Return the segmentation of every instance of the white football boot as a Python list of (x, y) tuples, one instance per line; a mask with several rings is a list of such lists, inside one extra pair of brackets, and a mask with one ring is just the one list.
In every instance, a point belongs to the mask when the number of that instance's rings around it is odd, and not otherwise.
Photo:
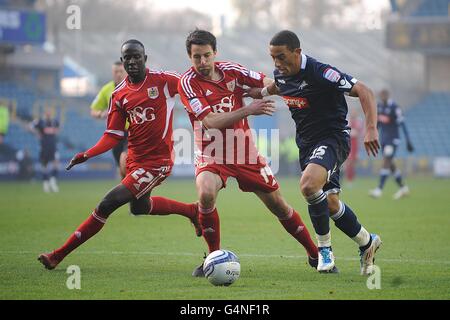
[(410, 194), (409, 187), (405, 185), (406, 186), (401, 187), (393, 196), (394, 200), (398, 200), (403, 197), (408, 196)]
[(380, 188), (376, 188), (369, 191), (369, 196), (370, 196), (376, 199), (380, 198), (382, 195), (382, 190)]
[(335, 266), (335, 260), (331, 247), (319, 247), (318, 261), (317, 270), (321, 273), (336, 273), (338, 272), (336, 267)]
[(371, 234), (372, 244), (363, 252), (360, 251), (360, 274), (363, 275), (369, 275), (373, 273), (373, 269), (375, 258), (375, 254), (377, 250), (378, 250), (382, 243), (382, 242), (379, 236), (375, 234)]
[(49, 181), (49, 183), (51, 190), (52, 191), (56, 193), (59, 192), (59, 188), (57, 184), (56, 178), (55, 177), (51, 177)]

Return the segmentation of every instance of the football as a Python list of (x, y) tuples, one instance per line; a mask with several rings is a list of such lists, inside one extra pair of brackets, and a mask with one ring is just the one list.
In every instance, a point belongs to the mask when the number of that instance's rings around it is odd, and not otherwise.
[(239, 258), (232, 252), (228, 250), (216, 250), (209, 254), (206, 258), (203, 264), (203, 269), (205, 276), (213, 285), (218, 286), (228, 286), (235, 282), (239, 278), (240, 274), (240, 265)]

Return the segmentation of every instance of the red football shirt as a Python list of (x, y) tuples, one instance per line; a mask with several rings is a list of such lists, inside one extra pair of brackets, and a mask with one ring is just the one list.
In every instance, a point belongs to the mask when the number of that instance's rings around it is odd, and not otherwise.
[[(233, 163), (244, 164), (249, 163), (249, 156), (259, 154), (251, 138), (248, 120), (245, 118), (224, 129), (218, 130), (208, 130), (202, 126), (201, 121), (211, 112), (221, 113), (233, 111), (244, 107), (243, 97), (244, 91), (244, 86), (253, 87), (263, 87), (264, 74), (250, 70), (238, 64), (230, 62), (215, 62), (215, 67), (221, 74), (221, 78), (217, 81), (209, 80), (205, 78), (192, 67), (182, 75), (178, 87), (181, 99), (189, 115), (194, 131), (196, 145), (203, 159), (212, 157), (216, 163)], [(244, 145), (242, 139), (237, 137), (240, 131), (246, 138)], [(246, 156), (244, 162), (242, 163), (242, 156)], [(255, 162), (252, 156), (250, 163)]]
[(177, 72), (159, 71), (146, 70), (146, 77), (141, 83), (130, 83), (129, 76), (117, 86), (112, 95), (109, 108), (106, 133), (124, 137), (125, 120), (129, 120), (128, 137), (128, 157), (127, 162), (144, 166), (156, 163), (163, 165), (173, 165), (173, 147), (172, 134), (173, 110), (175, 102), (175, 96), (178, 92), (177, 87), (180, 76)]

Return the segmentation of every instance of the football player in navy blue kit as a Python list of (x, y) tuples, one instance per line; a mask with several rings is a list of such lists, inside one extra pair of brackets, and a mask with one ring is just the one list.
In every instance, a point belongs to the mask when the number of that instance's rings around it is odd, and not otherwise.
[(396, 166), (394, 162), (395, 153), (400, 142), (400, 126), (402, 129), (406, 140), (408, 152), (413, 152), (414, 148), (410, 140), (409, 136), (400, 107), (391, 99), (389, 99), (389, 91), (385, 89), (380, 92), (380, 101), (378, 104), (378, 127), (380, 130), (381, 145), (383, 157), (383, 165), (380, 171), (380, 175), (378, 187), (370, 191), (368, 194), (374, 198), (378, 198), (382, 196), (382, 190), (386, 181), (390, 174), (394, 175), (396, 182), (400, 189), (393, 196), (395, 200), (397, 200), (405, 196), (409, 195), (409, 190), (408, 186), (404, 184), (401, 172)]
[(332, 251), (329, 218), (333, 219), (337, 227), (358, 244), (360, 250), (361, 274), (366, 275), (373, 273), (374, 254), (381, 244), (380, 236), (374, 234), (370, 234), (358, 221), (356, 216), (350, 208), (339, 199), (340, 187), (339, 180), (340, 168), (349, 154), (350, 146), (349, 128), (346, 119), (348, 108), (343, 94), (359, 97), (365, 116), (365, 131), (364, 144), (368, 155), (376, 156), (379, 150), (376, 101), (371, 90), (353, 77), (327, 64), (321, 63), (313, 58), (302, 53), (297, 35), (290, 31), (285, 30), (275, 34), (270, 43), (270, 53), (275, 65), (274, 82), (262, 89), (252, 88), (248, 90), (248, 96), (259, 98), (270, 95), (280, 95), (289, 108), (296, 125), (296, 142), (299, 149), (299, 155), (302, 174), (300, 181), (301, 192), (308, 204), (308, 209), (318, 242), (319, 251), (318, 272), (337, 273), (334, 256)]
[[(45, 192), (59, 192), (59, 188), (57, 184), (57, 178), (59, 163), (59, 156), (57, 150), (57, 136), (59, 132), (59, 123), (57, 119), (52, 117), (52, 112), (50, 109), (46, 109), (43, 118), (37, 119), (31, 123), (31, 129), (38, 137), (40, 141), (40, 149), (39, 158), (41, 165), (43, 184), (43, 188)], [(51, 169), (50, 171), (49, 164), (51, 164)]]

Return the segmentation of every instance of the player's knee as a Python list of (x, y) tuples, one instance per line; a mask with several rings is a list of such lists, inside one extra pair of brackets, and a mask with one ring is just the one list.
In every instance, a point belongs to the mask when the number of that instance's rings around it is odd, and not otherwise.
[(338, 212), (340, 208), (339, 197), (335, 194), (329, 194), (327, 197), (327, 201), (330, 214), (332, 215)]
[(136, 205), (132, 203), (130, 203), (130, 213), (133, 215), (137, 216), (144, 215), (148, 215), (150, 210), (150, 206), (147, 204), (142, 204)]
[(200, 190), (199, 193), (199, 201), (201, 206), (207, 208), (212, 208), (215, 204), (215, 193), (210, 190), (206, 190), (208, 189), (204, 190)]
[(101, 214), (103, 216), (108, 216), (115, 210), (114, 201), (105, 197), (98, 205), (96, 209), (97, 209), (97, 212)]
[(303, 176), (300, 182), (300, 189), (303, 196), (306, 197), (310, 196), (314, 194), (320, 190), (321, 186), (317, 183), (315, 181), (312, 177), (307, 176)]

